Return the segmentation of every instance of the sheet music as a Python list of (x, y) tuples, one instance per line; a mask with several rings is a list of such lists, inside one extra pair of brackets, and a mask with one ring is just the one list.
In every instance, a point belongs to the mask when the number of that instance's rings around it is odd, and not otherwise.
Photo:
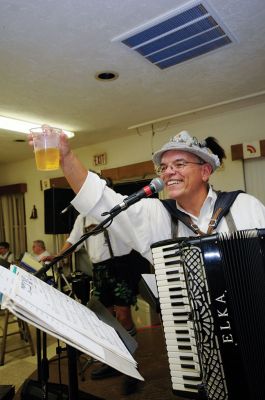
[(150, 289), (153, 295), (158, 299), (159, 295), (158, 296), (158, 291), (156, 281), (155, 274), (142, 274), (142, 276), (146, 283)]
[(10, 274), (10, 271), (6, 268), (5, 268), (0, 265), (0, 304), (2, 303), (3, 295), (3, 294), (7, 294), (5, 295), (9, 296), (12, 290), (15, 280), (15, 276), (12, 274)]
[(30, 253), (26, 252), (25, 252), (20, 262), (22, 267), (27, 271), (33, 273), (38, 271), (44, 266), (34, 258)]
[(42, 281), (31, 274), (16, 266), (12, 266), (13, 273), (6, 268), (0, 267), (0, 292), (4, 293), (3, 300), (3, 306), (7, 308), (19, 318), (23, 319), (42, 330), (64, 341), (70, 345), (110, 365), (124, 373), (135, 377), (142, 380), (143, 379), (137, 370), (135, 361), (114, 329), (100, 320), (96, 314), (83, 305)]

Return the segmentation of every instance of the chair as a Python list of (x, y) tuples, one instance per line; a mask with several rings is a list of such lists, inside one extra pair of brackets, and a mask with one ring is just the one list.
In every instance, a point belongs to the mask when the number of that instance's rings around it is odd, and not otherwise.
[[(17, 318), (14, 318), (12, 314), (6, 308), (4, 311), (4, 315), (3, 334), (0, 338), (1, 338), (0, 351), (0, 365), (4, 365), (5, 355), (7, 353), (16, 351), (25, 348), (30, 347), (32, 356), (34, 356), (35, 352), (33, 343), (30, 331), (27, 323)], [(24, 341), (24, 344), (18, 347), (8, 350), (6, 349), (7, 343), (7, 337), (10, 336), (15, 335), (19, 333), (21, 341)], [(18, 330), (8, 333), (8, 327), (12, 324), (18, 324)]]

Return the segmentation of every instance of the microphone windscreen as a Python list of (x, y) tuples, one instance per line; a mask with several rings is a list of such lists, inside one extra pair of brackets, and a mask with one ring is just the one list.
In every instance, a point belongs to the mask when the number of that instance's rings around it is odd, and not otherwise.
[(164, 183), (162, 179), (158, 177), (154, 178), (151, 182), (151, 185), (153, 185), (155, 189), (155, 191), (156, 193), (162, 191), (164, 187)]

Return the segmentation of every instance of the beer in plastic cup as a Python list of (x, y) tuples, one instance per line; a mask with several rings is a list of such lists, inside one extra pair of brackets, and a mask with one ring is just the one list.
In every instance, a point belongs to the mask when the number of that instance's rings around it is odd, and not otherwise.
[(30, 129), (31, 134), (32, 132), (33, 140), (35, 157), (36, 165), (37, 169), (42, 171), (55, 170), (59, 169), (59, 140), (60, 134), (62, 130), (58, 128), (51, 127), (47, 125), (43, 125), (43, 126), (35, 128)]

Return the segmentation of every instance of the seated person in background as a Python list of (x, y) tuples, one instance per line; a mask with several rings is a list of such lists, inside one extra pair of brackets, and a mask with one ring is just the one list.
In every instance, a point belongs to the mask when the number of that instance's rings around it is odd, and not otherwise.
[(33, 254), (37, 261), (42, 262), (40, 261), (44, 261), (44, 258), (48, 256), (50, 256), (50, 254), (46, 249), (44, 241), (40, 240), (37, 240), (33, 241), (33, 245), (32, 248)]
[(3, 242), (5, 241), (1, 242), (0, 243), (0, 259), (2, 259), (6, 261), (11, 264), (12, 263), (14, 262), (14, 255), (10, 250), (10, 246), (8, 242)]
[[(45, 244), (43, 240), (34, 240), (33, 243), (32, 249), (34, 258), (39, 262), (43, 264), (45, 264), (47, 259), (50, 255), (50, 254), (46, 249)], [(50, 279), (51, 278), (55, 279), (54, 272), (53, 268), (51, 269), (50, 269), (46, 272), (46, 276)]]

